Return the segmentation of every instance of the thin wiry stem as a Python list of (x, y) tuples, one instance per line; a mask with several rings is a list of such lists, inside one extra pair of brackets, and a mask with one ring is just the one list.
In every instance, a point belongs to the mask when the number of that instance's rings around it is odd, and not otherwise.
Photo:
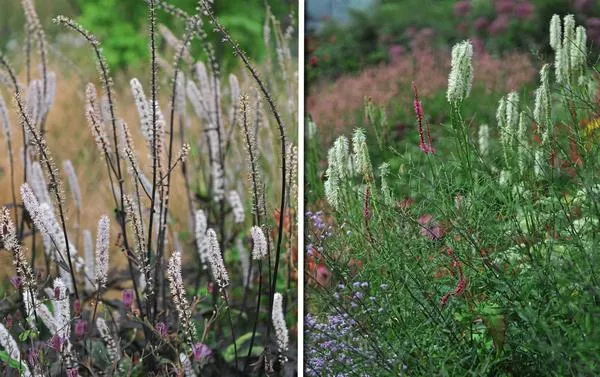
[(22, 120), (24, 128), (32, 137), (35, 145), (38, 147), (41, 160), (46, 166), (50, 179), (50, 187), (54, 194), (58, 208), (61, 221), (63, 235), (65, 239), (67, 259), (73, 284), (74, 292), (77, 299), (79, 298), (75, 276), (75, 272), (72, 261), (63, 205), (62, 197), (60, 193), (59, 182), (54, 166), (52, 164), (52, 160), (42, 135), (39, 134), (37, 129), (31, 124), (26, 111), (22, 102), (20, 88), (14, 72), (12, 68), (5, 59), (4, 56), (0, 55), (0, 64), (5, 68), (9, 75), (14, 86), (15, 98)]
[(250, 73), (262, 92), (264, 97), (267, 102), (276, 121), (280, 135), (281, 153), (281, 185), (280, 214), (278, 222), (278, 236), (276, 244), (276, 251), (271, 289), (270, 293), (269, 308), (272, 312), (273, 296), (275, 292), (280, 257), (280, 253), (283, 235), (283, 229), (285, 202), (287, 183), (286, 176), (287, 172), (286, 155), (286, 139), (285, 128), (283, 122), (272, 97), (262, 81), (259, 77), (258, 73), (242, 50), (238, 43), (234, 41), (230, 35), (224, 28), (216, 18), (211, 9), (205, 1), (200, 0), (199, 4), (215, 27), (217, 32), (223, 36), (224, 40), (230, 44), (236, 54), (242, 61), (245, 67)]

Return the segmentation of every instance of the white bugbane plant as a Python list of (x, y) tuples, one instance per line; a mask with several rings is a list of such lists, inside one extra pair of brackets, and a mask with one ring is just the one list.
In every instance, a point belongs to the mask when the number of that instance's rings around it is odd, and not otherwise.
[(71, 191), (72, 197), (76, 207), (81, 209), (82, 204), (80, 187), (78, 181), (77, 175), (73, 166), (72, 162), (69, 160), (65, 160), (63, 163), (63, 168), (64, 168)]
[(96, 283), (99, 289), (106, 287), (108, 274), (109, 262), (109, 249), (110, 227), (109, 219), (105, 214), (99, 219), (98, 225), (96, 243), (95, 277)]
[(221, 291), (229, 285), (229, 276), (223, 260), (217, 236), (214, 230), (208, 229), (207, 233), (206, 233), (209, 251), (209, 262), (212, 275), (216, 283)]
[(252, 254), (252, 258), (255, 260), (261, 260), (266, 257), (267, 253), (267, 240), (264, 233), (261, 228), (257, 226), (253, 226), (251, 229), (251, 235), (253, 243)]
[(285, 319), (283, 311), (283, 297), (279, 292), (275, 292), (273, 298), (272, 321), (275, 330), (276, 342), (279, 354), (282, 359), (285, 360), (287, 359), (285, 355), (288, 349), (289, 339), (288, 330), (286, 326)]
[(561, 47), (561, 20), (558, 14), (554, 14), (551, 19), (549, 32), (550, 36), (550, 45), (555, 51)]
[(195, 239), (197, 250), (203, 270), (207, 268), (209, 258), (208, 245), (206, 237), (207, 225), (207, 219), (205, 214), (203, 210), (195, 210)]
[(179, 251), (175, 251), (171, 256), (168, 263), (167, 276), (170, 285), (170, 289), (175, 308), (178, 314), (178, 318), (183, 328), (186, 341), (191, 345), (196, 337), (195, 328), (191, 322), (191, 310), (187, 299), (185, 295), (185, 288), (182, 277), (181, 254)]
[(245, 217), (245, 213), (243, 205), (239, 195), (236, 190), (230, 190), (227, 197), (233, 213), (234, 222), (239, 224), (244, 222)]

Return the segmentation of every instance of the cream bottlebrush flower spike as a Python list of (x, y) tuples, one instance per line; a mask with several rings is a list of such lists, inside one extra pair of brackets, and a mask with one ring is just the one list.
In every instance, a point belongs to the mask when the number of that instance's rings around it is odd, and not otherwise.
[(84, 257), (85, 263), (84, 274), (85, 272), (84, 281), (84, 288), (87, 293), (92, 293), (95, 289), (93, 282), (94, 282), (95, 264), (95, 259), (92, 234), (87, 228), (83, 232), (83, 239)]
[(488, 155), (489, 151), (489, 127), (487, 124), (483, 124), (479, 126), (478, 137), (478, 142), (480, 154), (484, 157)]
[(354, 131), (352, 140), (353, 150), (353, 161), (358, 174), (362, 174), (364, 181), (370, 182), (373, 178), (373, 174), (372, 167), (371, 163), (365, 135), (364, 130), (359, 128)]
[(185, 353), (180, 353), (179, 358), (180, 362), (181, 362), (185, 377), (195, 377), (197, 376), (193, 369), (191, 361)]
[(286, 326), (285, 319), (283, 311), (283, 299), (282, 295), (278, 292), (276, 292), (273, 297), (272, 321), (275, 332), (277, 348), (281, 358), (284, 360), (288, 359), (285, 355), (288, 349), (289, 339), (288, 330)]
[(191, 322), (191, 310), (187, 299), (185, 295), (185, 287), (182, 278), (181, 253), (179, 251), (175, 251), (171, 256), (168, 264), (167, 275), (170, 285), (170, 289), (173, 302), (177, 311), (179, 320), (183, 328), (186, 341), (191, 345), (194, 341), (196, 336), (195, 328)]
[(0, 325), (0, 345), (7, 353), (10, 358), (19, 362), (22, 368), (22, 372), (21, 376), (26, 377), (30, 377), (31, 373), (28, 367), (25, 362), (22, 358), (16, 341), (4, 326), (1, 322)]
[(555, 51), (559, 49), (562, 45), (561, 38), (562, 34), (561, 33), (561, 20), (558, 14), (554, 14), (550, 22), (550, 27), (549, 31), (550, 37), (550, 45)]
[(380, 165), (379, 170), (381, 182), (381, 191), (383, 199), (385, 204), (389, 205), (393, 205), (394, 201), (392, 193), (388, 183), (387, 178), (390, 173), (390, 167), (388, 163), (385, 162)]
[(228, 194), (228, 200), (231, 207), (232, 207), (234, 222), (239, 224), (244, 222), (245, 216), (244, 206), (243, 205), (239, 195), (236, 190), (231, 190)]
[(471, 42), (467, 40), (455, 45), (452, 50), (451, 71), (449, 75), (448, 82), (447, 98), (450, 103), (456, 103), (461, 101), (469, 95), (472, 86), (473, 72), (472, 61), (473, 51)]
[(208, 262), (209, 258), (207, 238), (206, 236), (207, 226), (207, 219), (204, 211), (198, 209), (195, 213), (195, 237), (196, 245), (202, 267), (203, 269), (207, 269)]
[(570, 53), (570, 57), (573, 73), (578, 77), (583, 73), (587, 64), (587, 40), (586, 29), (582, 26), (578, 26), (576, 29), (574, 42), (572, 43)]
[(527, 136), (527, 129), (528, 124), (526, 120), (526, 114), (523, 112), (521, 112), (519, 118), (519, 122), (517, 135), (518, 149), (518, 167), (522, 175), (525, 171), (527, 160), (527, 155), (529, 148), (526, 142)]
[(350, 177), (352, 170), (352, 162), (349, 153), (348, 139), (341, 135), (334, 143), (333, 147), (328, 151), (328, 167), (326, 172), (327, 180), (324, 185), (326, 199), (330, 205), (336, 209), (339, 209), (341, 202), (341, 186), (343, 181)]
[(535, 101), (533, 115), (535, 121), (543, 131), (542, 144), (545, 144), (552, 131), (551, 114), (550, 83), (549, 85), (549, 71), (550, 67), (549, 64), (545, 64), (540, 71), (540, 78), (541, 82), (539, 87), (535, 90)]
[(261, 228), (257, 226), (253, 226), (251, 229), (251, 234), (253, 243), (252, 256), (253, 260), (262, 260), (267, 254), (267, 240), (264, 233)]
[(109, 251), (110, 225), (109, 218), (104, 214), (100, 219), (98, 223), (96, 243), (95, 277), (95, 279), (98, 289), (106, 287), (108, 275), (109, 261)]
[(76, 172), (71, 161), (66, 159), (63, 163), (63, 167), (65, 171), (75, 205), (79, 209), (81, 209), (82, 205), (81, 193)]
[(217, 284), (220, 289), (222, 290), (229, 285), (229, 276), (223, 260), (217, 236), (214, 230), (208, 229), (207, 233), (206, 233), (209, 251), (209, 262), (213, 278)]

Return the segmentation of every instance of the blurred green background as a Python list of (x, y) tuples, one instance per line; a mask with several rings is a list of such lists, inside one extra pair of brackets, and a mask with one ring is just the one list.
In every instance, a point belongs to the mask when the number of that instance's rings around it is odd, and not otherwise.
[[(70, 32), (51, 23), (52, 18), (60, 14), (72, 17), (101, 39), (107, 60), (114, 71), (136, 71), (145, 67), (148, 57), (148, 12), (145, 0), (35, 0), (36, 7), (42, 23), (51, 44), (56, 43), (61, 47), (65, 44), (72, 44), (77, 50), (81, 50), (78, 39)], [(285, 27), (290, 24), (290, 14), (297, 16), (298, 1), (294, 0), (219, 0), (215, 2), (215, 12), (234, 37), (253, 59), (259, 61), (264, 57), (263, 26), (265, 19), (265, 3), (270, 6), (273, 14), (280, 20)], [(1, 0), (0, 25), (0, 48), (5, 51), (18, 49), (22, 47), (24, 18), (20, 0)], [(233, 55), (220, 44), (215, 44), (218, 56), (223, 65), (222, 69), (226, 72), (234, 69), (237, 63)], [(178, 36), (182, 36), (184, 29), (183, 23), (162, 11), (158, 11), (159, 21), (169, 27)], [(192, 14), (197, 4), (195, 0), (172, 0), (168, 2)], [(77, 61), (78, 51), (69, 51), (68, 57)], [(213, 40), (217, 38), (208, 26), (207, 31)], [(194, 48), (193, 53), (199, 54), (200, 49)]]

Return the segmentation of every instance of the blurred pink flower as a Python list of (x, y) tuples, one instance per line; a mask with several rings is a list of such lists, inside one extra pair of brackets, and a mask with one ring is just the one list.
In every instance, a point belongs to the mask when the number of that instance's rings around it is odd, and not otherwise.
[(514, 8), (514, 13), (515, 17), (519, 19), (524, 20), (531, 18), (532, 15), (535, 10), (535, 6), (532, 3), (528, 2), (521, 2), (523, 3), (518, 3)]
[(406, 52), (406, 48), (399, 44), (395, 44), (388, 47), (388, 54), (390, 61), (394, 62), (395, 61), (399, 60), (403, 57)]
[(132, 306), (134, 298), (134, 293), (132, 289), (126, 289), (122, 291), (122, 301), (125, 306), (129, 308)]
[(506, 31), (508, 28), (510, 20), (508, 16), (504, 14), (502, 14), (497, 17), (488, 27), (488, 31), (490, 34), (495, 36), (500, 34)]
[(469, 1), (470, 0), (463, 0), (455, 3), (453, 9), (454, 7), (454, 15), (458, 17), (463, 17), (467, 15), (470, 11), (471, 9), (471, 5)]
[(212, 355), (212, 350), (206, 345), (201, 343), (197, 343), (193, 345), (192, 350), (193, 355), (194, 359), (196, 362), (200, 362), (208, 358)]
[(489, 23), (487, 19), (484, 17), (480, 17), (476, 19), (474, 23), (474, 27), (476, 31), (481, 31), (485, 30)]
[(494, 6), (498, 14), (504, 14), (511, 13), (513, 10), (514, 4), (514, 0), (495, 0), (494, 2)]

